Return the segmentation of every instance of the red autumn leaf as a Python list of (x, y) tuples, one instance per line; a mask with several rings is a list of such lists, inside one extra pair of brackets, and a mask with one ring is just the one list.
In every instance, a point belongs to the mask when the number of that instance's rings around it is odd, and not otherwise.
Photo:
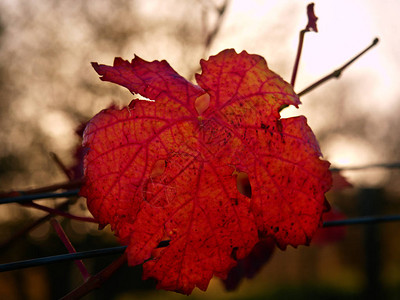
[[(128, 245), (127, 256), (129, 265), (143, 264), (144, 278), (152, 277), (157, 279), (159, 288), (190, 294), (195, 286), (205, 291), (213, 274), (224, 279), (237, 261), (247, 256), (260, 237), (272, 237), (280, 248), (308, 244), (321, 222), (321, 216), (325, 206), (324, 194), (331, 185), (329, 163), (320, 159), (320, 151), (316, 140), (304, 117), (280, 119), (279, 108), (283, 105), (296, 105), (300, 103), (291, 86), (270, 70), (262, 57), (244, 52), (238, 54), (230, 48), (201, 62), (202, 74), (196, 74), (197, 86), (184, 79), (171, 68), (166, 61), (147, 62), (136, 56), (131, 63), (116, 57), (113, 66), (93, 64), (101, 79), (119, 84), (154, 101), (133, 100), (129, 106), (120, 110), (113, 108), (102, 111), (91, 120), (85, 130), (83, 144), (89, 149), (85, 159), (85, 183), (80, 193), (87, 198), (88, 208), (101, 225), (111, 224), (112, 229), (124, 244)], [(251, 199), (237, 189), (237, 179), (247, 177), (251, 186)], [(168, 247), (158, 248), (160, 241), (170, 241)]]
[(336, 191), (345, 189), (353, 187), (353, 186), (347, 179), (340, 171), (333, 171), (331, 172), (332, 176), (332, 185), (331, 190), (335, 190)]

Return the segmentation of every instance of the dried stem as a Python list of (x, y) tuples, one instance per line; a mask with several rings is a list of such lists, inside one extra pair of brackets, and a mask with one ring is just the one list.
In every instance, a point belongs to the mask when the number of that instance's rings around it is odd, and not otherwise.
[(292, 73), (291, 81), (290, 82), (293, 87), (294, 87), (298, 69), (299, 64), (302, 51), (303, 44), (304, 40), (304, 36), (307, 31), (308, 33), (308, 30), (301, 30), (299, 36), (299, 40), (297, 52), (295, 62)]
[(22, 205), (28, 207), (34, 208), (40, 210), (45, 211), (52, 215), (57, 215), (65, 217), (71, 219), (79, 221), (94, 223), (98, 223), (97, 222), (94, 218), (76, 216), (56, 208), (55, 209), (47, 207), (47, 206), (40, 205), (36, 203), (30, 202), (22, 204)]
[[(20, 230), (15, 234), (7, 240), (0, 244), (0, 249), (3, 250), (7, 248), (20, 238), (24, 236), (29, 232), (38, 226), (49, 220), (52, 216), (52, 214), (49, 214), (37, 220)], [(61, 211), (69, 207), (69, 201), (66, 201), (56, 206), (55, 210), (56, 209)]]
[[(59, 222), (54, 218), (53, 217), (50, 221), (51, 224), (55, 230), (60, 239), (63, 243), (67, 249), (69, 253), (76, 253), (76, 251), (69, 239), (67, 235), (65, 233)], [(85, 281), (90, 278), (90, 274), (85, 266), (82, 261), (83, 260), (75, 260), (74, 262), (78, 268), (84, 280)]]
[[(20, 238), (24, 236), (29, 232), (38, 226), (47, 221), (53, 216), (56, 215), (64, 216), (64, 217), (80, 221), (96, 223), (93, 218), (83, 217), (76, 216), (64, 211), (69, 207), (70, 202), (69, 200), (55, 206), (55, 208), (50, 208), (45, 206), (30, 202), (23, 203), (24, 201), (20, 203), (24, 206), (31, 207), (44, 211), (48, 212), (49, 214), (37, 220), (20, 230), (15, 234), (7, 240), (0, 244), (0, 249), (5, 249), (7, 248)], [(15, 192), (16, 197), (13, 197), (0, 199), (0, 203), (9, 203), (20, 202), (21, 197), (23, 201), (25, 197), (32, 197), (33, 195), (26, 195), (22, 196), (19, 192)], [(53, 197), (60, 196), (65, 196), (65, 194), (61, 194), (52, 194)], [(72, 194), (77, 196), (77, 189)], [(39, 195), (34, 195), (35, 199)]]
[(126, 260), (126, 256), (127, 255), (123, 254), (116, 260), (109, 265), (104, 269), (95, 275), (90, 277), (87, 281), (77, 288), (62, 298), (60, 299), (65, 300), (79, 299), (86, 295), (93, 290), (101, 287), (103, 283), (109, 279), (121, 266), (125, 264)]
[(318, 32), (317, 25), (316, 23), (318, 19), (315, 15), (314, 10), (314, 3), (310, 3), (307, 7), (308, 22), (303, 30), (300, 31), (299, 36), (299, 40), (297, 52), (294, 66), (290, 83), (291, 83), (292, 87), (294, 87), (298, 69), (304, 41), (304, 36), (306, 32), (313, 31)]
[(314, 89), (328, 80), (334, 78), (339, 78), (341, 74), (347, 67), (364, 54), (373, 47), (379, 42), (379, 38), (375, 38), (371, 44), (365, 49), (346, 63), (343, 66), (324, 77), (308, 87), (299, 93), (298, 92), (298, 96), (302, 96)]

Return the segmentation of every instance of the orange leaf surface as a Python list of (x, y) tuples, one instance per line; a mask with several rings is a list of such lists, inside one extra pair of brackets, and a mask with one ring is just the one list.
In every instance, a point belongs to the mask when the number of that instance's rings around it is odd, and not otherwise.
[[(130, 62), (116, 58), (113, 66), (92, 64), (103, 80), (116, 83), (153, 101), (134, 100), (124, 109), (110, 108), (102, 111), (91, 120), (85, 130), (83, 144), (89, 149), (85, 159), (85, 183), (80, 193), (86, 197), (89, 209), (101, 225), (111, 224), (112, 229), (127, 248), (128, 264), (133, 265), (144, 263), (144, 278), (152, 277), (158, 279), (158, 287), (190, 294), (195, 286), (205, 291), (213, 274), (224, 279), (237, 260), (247, 256), (261, 237), (273, 238), (280, 248), (308, 244), (321, 222), (321, 216), (325, 206), (324, 194), (331, 185), (329, 163), (320, 159), (320, 151), (316, 140), (304, 117), (280, 119), (279, 108), (283, 105), (298, 105), (300, 101), (289, 84), (269, 69), (263, 57), (245, 52), (238, 54), (231, 49), (201, 61), (202, 73), (196, 75), (197, 85), (191, 83), (179, 75), (164, 61), (148, 62), (136, 57)], [(248, 192), (239, 191), (239, 179), (247, 178), (252, 189)], [(157, 248), (159, 242), (169, 240), (169, 246)]]

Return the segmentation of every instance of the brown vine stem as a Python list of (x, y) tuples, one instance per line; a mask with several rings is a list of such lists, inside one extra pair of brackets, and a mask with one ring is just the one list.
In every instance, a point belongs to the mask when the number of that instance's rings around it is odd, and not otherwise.
[(368, 51), (372, 48), (379, 42), (379, 38), (375, 38), (371, 44), (361, 52), (346, 63), (341, 67), (319, 80), (302, 91), (298, 93), (298, 96), (302, 96), (309, 92), (320, 85), (329, 80), (333, 78), (338, 78), (340, 77), (342, 72), (351, 64)]
[(126, 256), (127, 255), (123, 254), (116, 260), (109, 265), (104, 269), (95, 275), (91, 276), (87, 281), (77, 288), (62, 298), (60, 300), (68, 300), (79, 299), (87, 294), (93, 290), (101, 287), (103, 283), (109, 279), (121, 266), (125, 264), (126, 260)]
[[(316, 23), (318, 19), (315, 15), (314, 10), (314, 3), (311, 3), (307, 5), (307, 10), (308, 22), (304, 29), (300, 31), (299, 35), (299, 39), (297, 51), (295, 61), (293, 68), (292, 75), (290, 83), (294, 89), (294, 87), (295, 83), (300, 60), (304, 41), (304, 37), (305, 33), (311, 31), (318, 32), (317, 25), (317, 23)], [(279, 109), (279, 113), (280, 112), (285, 108), (289, 106), (285, 104), (286, 105), (282, 105)]]
[(57, 208), (54, 209), (49, 207), (45, 206), (32, 202), (27, 202), (20, 205), (33, 208), (47, 212), (52, 215), (57, 215), (74, 220), (92, 223), (97, 223), (97, 222), (94, 218), (88, 217), (84, 217), (73, 215)]
[(291, 83), (292, 87), (294, 87), (298, 69), (301, 55), (303, 46), (304, 38), (305, 33), (311, 31), (318, 32), (316, 21), (319, 19), (315, 16), (314, 9), (314, 3), (310, 3), (307, 7), (308, 22), (304, 29), (300, 31), (299, 36), (299, 40), (296, 57), (291, 79), (290, 83)]
[[(8, 239), (0, 244), (0, 250), (4, 250), (11, 246), (12, 244), (24, 236), (29, 232), (38, 226), (49, 220), (53, 215), (50, 213), (45, 216), (33, 222), (20, 230)], [(67, 209), (69, 205), (69, 201), (66, 201), (56, 206), (55, 209), (61, 211)]]
[[(76, 253), (76, 251), (68, 237), (60, 224), (55, 218), (51, 218), (50, 222), (52, 226), (55, 230), (60, 239), (63, 243), (67, 249), (69, 253)], [(82, 261), (83, 260), (75, 260), (74, 262), (78, 268), (84, 280), (85, 281), (90, 278), (90, 274), (85, 266)]]
[(308, 33), (308, 30), (303, 30), (305, 29), (301, 30), (299, 36), (299, 40), (297, 52), (295, 62), (293, 69), (292, 75), (290, 83), (291, 83), (292, 87), (294, 87), (298, 69), (299, 64), (302, 51), (303, 44), (304, 40), (304, 36), (307, 31)]
[[(49, 220), (52, 216), (53, 215), (49, 214), (33, 222), (20, 230), (8, 239), (0, 244), (0, 250), (4, 250), (11, 246), (12, 244), (24, 236), (29, 232), (38, 226)], [(67, 208), (69, 204), (68, 201), (64, 202), (57, 206), (57, 210), (58, 209), (62, 210)]]

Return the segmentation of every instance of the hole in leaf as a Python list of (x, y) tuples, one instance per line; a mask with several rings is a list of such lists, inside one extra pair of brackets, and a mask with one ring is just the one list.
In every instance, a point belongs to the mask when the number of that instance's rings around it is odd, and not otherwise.
[(150, 177), (153, 178), (157, 177), (163, 174), (165, 170), (166, 166), (166, 161), (164, 160), (159, 160), (157, 161), (156, 161), (151, 172)]
[(171, 240), (170, 238), (164, 230), (164, 235), (162, 239), (157, 246), (157, 247), (152, 250), (151, 255), (152, 259), (159, 257), (162, 252), (165, 248), (169, 246)]
[(249, 198), (251, 198), (252, 194), (250, 181), (249, 180), (248, 174), (244, 172), (238, 172), (236, 180), (237, 180), (237, 188), (240, 193)]
[(160, 241), (160, 242), (157, 247), (158, 248), (163, 248), (169, 246), (170, 242), (170, 239), (166, 239), (168, 240), (164, 240)]
[(210, 101), (210, 97), (208, 93), (206, 93), (196, 98), (195, 103), (195, 107), (199, 115), (200, 115), (209, 107)]

